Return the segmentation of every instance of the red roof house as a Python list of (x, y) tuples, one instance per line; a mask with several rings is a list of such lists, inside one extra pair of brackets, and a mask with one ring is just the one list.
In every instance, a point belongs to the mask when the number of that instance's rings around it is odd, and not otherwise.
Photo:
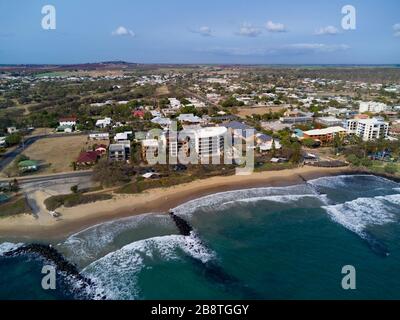
[(143, 119), (145, 115), (145, 111), (143, 110), (134, 110), (132, 113), (132, 114), (135, 118), (139, 118)]
[(107, 151), (107, 146), (103, 144), (99, 145), (97, 145), (94, 151), (98, 153), (98, 155), (102, 155), (106, 153)]
[(86, 152), (82, 152), (79, 156), (76, 162), (79, 165), (92, 165), (96, 163), (98, 159), (99, 154), (95, 151), (90, 151)]

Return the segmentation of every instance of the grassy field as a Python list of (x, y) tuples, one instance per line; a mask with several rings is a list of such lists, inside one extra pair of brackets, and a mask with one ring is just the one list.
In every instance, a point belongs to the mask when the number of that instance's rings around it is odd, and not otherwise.
[(40, 173), (48, 174), (72, 171), (71, 163), (76, 160), (82, 150), (88, 148), (90, 141), (89, 143), (86, 136), (69, 136), (71, 137), (48, 138), (39, 140), (27, 148), (24, 153), (28, 157), (33, 160), (39, 161), (40, 164), (44, 164), (43, 168), (40, 169)]
[(27, 204), (25, 198), (21, 196), (9, 202), (0, 205), (0, 219), (3, 218), (17, 215), (22, 214), (30, 214), (31, 210)]
[(167, 86), (165, 85), (162, 86), (157, 88), (156, 90), (156, 94), (157, 96), (161, 96), (168, 95), (170, 92)]
[(270, 111), (273, 112), (279, 112), (286, 108), (279, 106), (275, 107), (241, 107), (238, 109), (238, 113), (237, 115), (242, 118), (246, 118), (246, 116), (250, 116), (254, 114), (261, 115), (263, 115), (269, 113)]

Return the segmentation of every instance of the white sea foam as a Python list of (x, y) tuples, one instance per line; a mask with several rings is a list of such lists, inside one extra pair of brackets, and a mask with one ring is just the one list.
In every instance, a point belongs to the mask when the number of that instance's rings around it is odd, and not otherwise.
[(215, 258), (215, 253), (206, 248), (193, 233), (190, 237), (175, 235), (153, 238), (137, 241), (107, 255), (91, 264), (82, 271), (84, 275), (92, 279), (96, 283), (93, 293), (98, 299), (105, 295), (109, 299), (126, 299), (130, 300), (137, 299), (140, 294), (137, 284), (137, 278), (141, 270), (145, 267), (149, 267), (152, 262), (157, 263), (157, 261), (167, 261), (180, 259), (179, 251), (199, 260), (204, 263)]
[(21, 243), (13, 243), (5, 242), (0, 244), (0, 256), (4, 255), (6, 253), (17, 249), (23, 245), (25, 244)]
[(400, 194), (395, 195), (379, 196), (371, 198), (360, 198), (340, 204), (322, 207), (327, 211), (332, 220), (333, 220), (361, 236), (364, 237), (364, 232), (368, 226), (379, 225), (384, 225), (398, 221), (398, 216), (395, 214), (399, 212), (400, 198)]
[(280, 187), (256, 188), (225, 192), (213, 194), (187, 202), (173, 209), (176, 214), (189, 216), (199, 209), (206, 210), (217, 210), (227, 204), (242, 201), (242, 202), (247, 201), (251, 202), (271, 199), (271, 201), (278, 201), (282, 202), (295, 200), (297, 196), (300, 198), (305, 196), (314, 197), (319, 196), (309, 186), (303, 185), (294, 185), (296, 186)]
[(125, 231), (149, 224), (154, 224), (155, 222), (160, 225), (165, 224), (173, 225), (173, 223), (168, 216), (149, 213), (132, 217), (115, 220), (96, 225), (72, 235), (62, 243), (58, 244), (59, 248), (64, 249), (76, 263), (83, 263), (87, 261), (93, 261), (93, 259), (97, 259), (99, 255), (108, 245), (112, 244), (116, 237)]
[(337, 189), (343, 187), (348, 188), (349, 183), (356, 180), (360, 178), (369, 178), (375, 180), (376, 182), (380, 182), (386, 185), (393, 185), (395, 186), (399, 184), (395, 182), (386, 178), (372, 175), (364, 174), (357, 175), (342, 175), (327, 177), (323, 177), (307, 181), (312, 185), (319, 187), (324, 187), (333, 188)]
[(301, 194), (303, 195), (279, 195), (271, 196), (255, 197), (230, 201), (224, 203), (221, 205), (229, 205), (239, 203), (251, 203), (263, 201), (268, 201), (280, 203), (285, 203), (296, 202), (302, 199), (307, 198), (314, 198), (319, 200), (326, 204), (327, 200), (327, 196), (325, 195), (305, 194)]

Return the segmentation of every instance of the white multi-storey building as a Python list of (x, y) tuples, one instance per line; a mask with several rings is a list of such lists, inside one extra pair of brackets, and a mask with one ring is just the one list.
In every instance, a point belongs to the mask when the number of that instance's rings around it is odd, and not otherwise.
[(348, 134), (354, 134), (360, 137), (365, 141), (375, 140), (382, 138), (388, 138), (389, 132), (389, 123), (383, 121), (375, 118), (371, 118), (373, 119), (355, 120), (357, 119), (347, 120), (345, 126)]
[[(224, 151), (225, 141), (228, 131), (225, 127), (207, 127), (205, 128), (199, 128), (183, 130), (177, 136), (163, 135), (159, 138), (161, 141), (161, 145), (163, 144), (167, 146), (169, 155), (173, 157), (178, 157), (180, 151), (187, 155), (191, 154), (195, 152), (199, 158), (208, 157), (214, 157), (223, 155)], [(152, 155), (157, 155), (159, 146), (157, 139), (147, 139), (142, 141), (142, 153), (145, 160), (148, 161), (152, 158)]]
[(185, 130), (184, 133), (188, 138), (188, 143), (192, 145), (199, 157), (208, 156), (218, 156), (223, 154), (224, 145), (227, 134), (227, 129), (224, 127), (207, 127), (205, 128), (193, 129)]
[(368, 112), (375, 113), (379, 113), (384, 112), (389, 110), (389, 108), (386, 104), (379, 102), (375, 102), (371, 101), (369, 102), (360, 102), (359, 112), (362, 113)]

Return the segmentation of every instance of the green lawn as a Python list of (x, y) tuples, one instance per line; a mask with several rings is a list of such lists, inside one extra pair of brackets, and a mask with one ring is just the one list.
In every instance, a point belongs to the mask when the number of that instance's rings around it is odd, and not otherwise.
[(2, 218), (23, 214), (31, 214), (31, 210), (27, 204), (25, 198), (23, 197), (19, 197), (6, 203), (0, 205), (0, 218)]

